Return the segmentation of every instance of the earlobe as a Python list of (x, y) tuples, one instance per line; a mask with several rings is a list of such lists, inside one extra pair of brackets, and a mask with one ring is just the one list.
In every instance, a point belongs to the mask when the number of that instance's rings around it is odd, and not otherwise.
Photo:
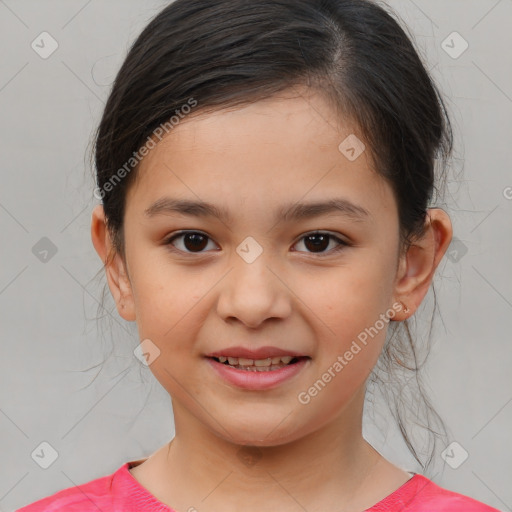
[(126, 271), (124, 262), (121, 256), (115, 251), (106, 225), (104, 211), (102, 205), (97, 205), (92, 212), (91, 225), (91, 238), (96, 251), (103, 263), (110, 291), (116, 303), (117, 309), (121, 317), (128, 321), (135, 321), (135, 312), (134, 303), (130, 280)]
[(394, 292), (395, 300), (402, 303), (402, 310), (396, 315), (395, 320), (401, 321), (414, 314), (427, 293), (435, 273), (437, 267), (445, 253), (452, 239), (452, 226), (448, 214), (439, 208), (427, 209), (427, 216), (424, 236), (414, 242), (402, 256), (397, 274)]

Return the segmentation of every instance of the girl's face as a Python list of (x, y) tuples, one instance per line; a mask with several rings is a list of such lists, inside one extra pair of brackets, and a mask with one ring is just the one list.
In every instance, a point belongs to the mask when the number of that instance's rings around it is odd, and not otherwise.
[[(399, 233), (397, 206), (390, 186), (372, 170), (369, 154), (357, 145), (355, 125), (338, 121), (333, 111), (320, 96), (306, 92), (302, 95), (281, 95), (246, 107), (186, 117), (142, 160), (136, 181), (128, 191), (124, 223), (127, 276), (120, 275), (118, 310), (126, 320), (135, 320), (152, 372), (172, 397), (177, 431), (197, 427), (239, 444), (275, 445), (296, 440), (329, 424), (342, 423), (361, 414), (366, 380), (381, 352), (390, 316), (398, 319)], [(276, 355), (302, 356), (298, 363), (276, 373), (231, 369), (207, 355), (248, 356), (264, 347), (253, 359)], [(195, 203), (178, 211), (176, 200)]]

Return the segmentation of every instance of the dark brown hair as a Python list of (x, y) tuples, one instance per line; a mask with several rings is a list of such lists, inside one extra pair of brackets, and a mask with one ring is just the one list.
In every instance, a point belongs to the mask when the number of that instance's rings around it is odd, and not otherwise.
[[(408, 36), (391, 11), (370, 0), (175, 0), (154, 17), (132, 45), (116, 77), (95, 137), (94, 153), (97, 184), (115, 249), (124, 259), (123, 225), (126, 194), (137, 173), (136, 163), (127, 170), (126, 164), (157, 127), (166, 122), (193, 97), (197, 103), (196, 111), (204, 112), (251, 103), (303, 84), (319, 92), (340, 112), (354, 121), (373, 159), (375, 169), (392, 187), (398, 205), (401, 246), (405, 250), (415, 237), (422, 235), (427, 211), (445, 176), (446, 164), (452, 150), (452, 132), (443, 100)], [(390, 406), (409, 449), (425, 470), (435, 454), (435, 442), (425, 462), (409, 438), (406, 412), (414, 410), (414, 419), (435, 435), (434, 424), (446, 432), (443, 422), (429, 402), (422, 385), (414, 342), (407, 321), (391, 325), (385, 346), (371, 379), (373, 383), (380, 381), (385, 392), (391, 394), (394, 404)], [(415, 392), (405, 399), (403, 380), (390, 385), (388, 377), (404, 371), (406, 379), (413, 378)], [(111, 180), (124, 165), (123, 179)]]

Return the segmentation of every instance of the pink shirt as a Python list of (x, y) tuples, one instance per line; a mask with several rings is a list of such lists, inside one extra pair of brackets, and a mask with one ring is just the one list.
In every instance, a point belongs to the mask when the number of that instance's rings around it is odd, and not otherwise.
[[(112, 474), (91, 481), (78, 487), (70, 487), (17, 510), (17, 512), (123, 512), (145, 511), (150, 512), (176, 512), (161, 502), (142, 486), (130, 473), (129, 469), (146, 459), (131, 461), (124, 464)], [(421, 474), (416, 474), (404, 484), (365, 512), (501, 512), (496, 509), (464, 495), (453, 492), (440, 487)]]

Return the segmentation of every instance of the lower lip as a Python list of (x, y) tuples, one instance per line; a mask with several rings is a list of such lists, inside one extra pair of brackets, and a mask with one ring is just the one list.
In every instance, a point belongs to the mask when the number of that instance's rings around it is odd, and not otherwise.
[(212, 358), (207, 357), (208, 362), (220, 376), (230, 383), (241, 388), (251, 390), (266, 390), (277, 386), (300, 372), (308, 362), (310, 358), (301, 358), (295, 363), (284, 366), (280, 369), (260, 372), (247, 370), (240, 370), (219, 362)]

